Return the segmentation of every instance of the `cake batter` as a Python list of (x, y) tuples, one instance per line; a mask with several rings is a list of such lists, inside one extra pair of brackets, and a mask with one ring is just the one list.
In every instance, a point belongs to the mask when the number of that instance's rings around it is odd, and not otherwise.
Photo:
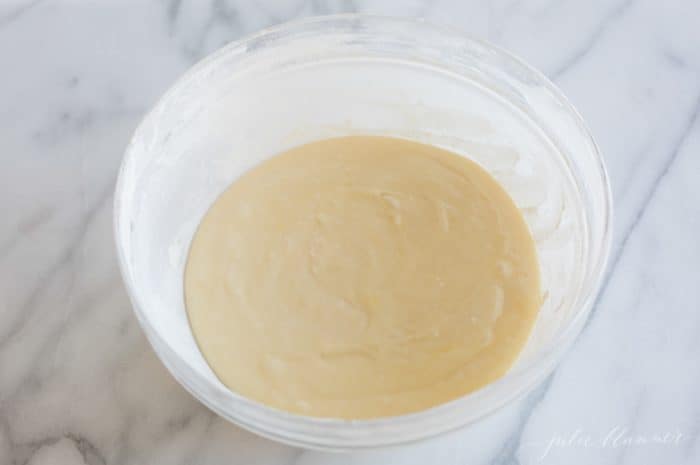
[(350, 136), (309, 143), (273, 157), (240, 177), (221, 195), (206, 214), (193, 239), (185, 274), (185, 300), (192, 331), (203, 355), (219, 379), (233, 391), (270, 406), (305, 415), (356, 419), (381, 417), (418, 411), (462, 396), (502, 376), (513, 363), (531, 331), (540, 303), (539, 271), (534, 243), (523, 217), (503, 188), (478, 164), (446, 150), (401, 139), (369, 136)]

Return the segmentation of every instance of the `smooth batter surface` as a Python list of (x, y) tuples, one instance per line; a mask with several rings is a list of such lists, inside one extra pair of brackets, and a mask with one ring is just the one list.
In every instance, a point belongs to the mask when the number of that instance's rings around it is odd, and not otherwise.
[(528, 337), (540, 303), (539, 272), (534, 244), (522, 216), (502, 187), (476, 164), (451, 152), (406, 140), (367, 136), (352, 136), (316, 142), (290, 150), (259, 165), (234, 182), (210, 208), (193, 239), (185, 275), (185, 297), (190, 324), (203, 355), (222, 382), (240, 394), (278, 408), (307, 415), (352, 418), (369, 418), (414, 412), (457, 398), (498, 378), (510, 367)]

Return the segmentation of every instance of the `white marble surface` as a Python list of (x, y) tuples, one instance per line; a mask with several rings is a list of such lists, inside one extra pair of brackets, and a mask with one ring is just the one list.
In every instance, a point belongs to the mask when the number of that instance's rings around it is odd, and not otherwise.
[[(700, 185), (700, 4), (694, 1), (620, 0), (565, 1), (354, 0), (173, 0), (168, 2), (7, 0), (0, 4), (0, 459), (1, 464), (422, 464), (700, 464)], [(615, 235), (609, 277), (590, 323), (559, 369), (530, 396), (471, 427), (413, 445), (341, 455), (298, 450), (262, 439), (229, 424), (200, 405), (173, 380), (153, 354), (135, 320), (117, 270), (111, 230), (111, 199), (118, 164), (132, 129), (156, 98), (194, 61), (226, 42), (265, 26), (303, 15), (356, 11), (424, 17), (508, 47), (550, 76), (569, 96), (588, 121), (604, 153), (612, 179), (616, 211)]]

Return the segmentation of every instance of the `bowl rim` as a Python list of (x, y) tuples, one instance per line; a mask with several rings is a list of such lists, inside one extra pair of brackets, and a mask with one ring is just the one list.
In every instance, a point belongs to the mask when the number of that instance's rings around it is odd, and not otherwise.
[[(583, 118), (558, 87), (543, 74), (512, 53), (483, 39), (476, 38), (450, 27), (434, 24), (421, 19), (357, 13), (347, 13), (307, 17), (271, 26), (229, 43), (208, 55), (192, 66), (173, 83), (142, 118), (134, 132), (126, 149), (118, 173), (114, 194), (113, 215), (113, 228), (119, 268), (136, 317), (148, 340), (161, 361), (181, 385), (203, 404), (224, 418), (253, 432), (277, 441), (292, 445), (324, 450), (342, 450), (368, 448), (406, 443), (447, 432), (489, 415), (528, 392), (554, 370), (557, 363), (581, 332), (601, 289), (610, 253), (612, 240), (613, 208), (610, 181), (600, 150)], [(452, 36), (494, 52), (532, 73), (563, 106), (579, 127), (591, 145), (591, 152), (603, 190), (603, 226), (599, 252), (591, 263), (590, 271), (584, 277), (575, 305), (580, 309), (546, 347), (541, 349), (542, 355), (475, 391), (442, 404), (417, 412), (388, 417), (354, 420), (309, 416), (284, 411), (250, 399), (230, 390), (225, 390), (236, 408), (228, 409), (205, 392), (212, 389), (211, 383), (194, 370), (166, 343), (141, 310), (143, 304), (127, 258), (122, 215), (126, 173), (130, 169), (134, 155), (133, 148), (147, 122), (157, 117), (159, 111), (172, 95), (194, 78), (201, 70), (222, 57), (236, 53), (245, 54), (247, 47), (257, 41), (302, 27), (353, 21), (373, 21), (426, 29), (444, 35)], [(503, 386), (526, 373), (531, 374), (528, 384), (521, 383), (506, 396), (501, 396), (500, 402), (464, 422), (409, 434), (404, 431), (401, 437), (394, 437), (384, 434), (376, 441), (366, 440), (373, 435), (367, 431), (386, 432), (387, 428), (396, 424), (417, 425), (428, 418), (444, 415), (467, 399), (476, 400), (487, 390), (493, 390)], [(294, 432), (284, 428), (292, 425), (304, 427), (304, 431)], [(343, 434), (353, 431), (363, 431), (361, 435)], [(318, 427), (327, 430), (324, 434), (318, 433)]]

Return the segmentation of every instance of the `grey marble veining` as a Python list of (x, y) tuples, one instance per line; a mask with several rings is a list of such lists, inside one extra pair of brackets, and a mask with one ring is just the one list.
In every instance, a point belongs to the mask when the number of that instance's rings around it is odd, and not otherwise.
[[(694, 1), (616, 0), (566, 1), (348, 0), (209, 0), (73, 2), (44, 0), (14, 0), (0, 4), (0, 364), (0, 464), (379, 464), (694, 464), (700, 462), (700, 249), (697, 238), (700, 230), (700, 4)], [(355, 11), (425, 18), (492, 41), (515, 52), (553, 78), (582, 113), (604, 152), (612, 180), (616, 214), (616, 229), (608, 277), (589, 324), (559, 369), (529, 396), (470, 427), (408, 446), (337, 455), (299, 450), (262, 439), (225, 422), (195, 401), (171, 378), (150, 349), (133, 316), (116, 266), (111, 227), (111, 199), (117, 168), (132, 130), (157, 97), (191, 64), (224, 43), (269, 25), (308, 15)]]

